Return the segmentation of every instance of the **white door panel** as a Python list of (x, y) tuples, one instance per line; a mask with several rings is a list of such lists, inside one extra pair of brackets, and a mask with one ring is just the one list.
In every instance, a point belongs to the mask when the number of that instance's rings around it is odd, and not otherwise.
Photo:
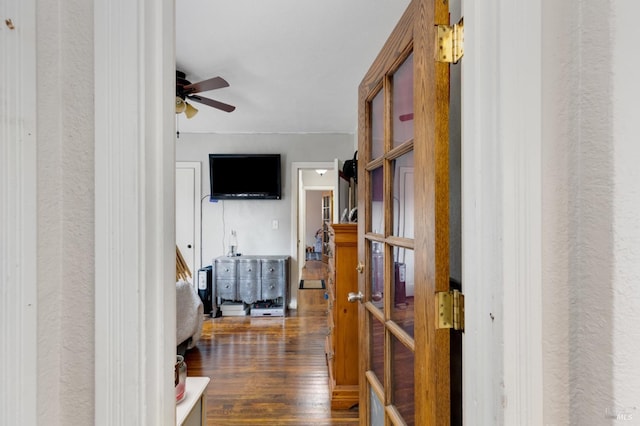
[(176, 162), (176, 244), (191, 272), (192, 278), (191, 283), (195, 282), (193, 278), (201, 266), (199, 257), (200, 243), (200, 211), (201, 179), (201, 164), (198, 162)]

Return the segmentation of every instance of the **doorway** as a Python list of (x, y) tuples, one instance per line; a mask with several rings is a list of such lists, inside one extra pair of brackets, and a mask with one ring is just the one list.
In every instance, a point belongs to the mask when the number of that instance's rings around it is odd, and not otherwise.
[[(335, 159), (331, 162), (294, 162), (291, 167), (292, 185), (291, 184), (292, 214), (291, 226), (292, 244), (291, 253), (296, 253), (291, 262), (290, 303), (290, 308), (297, 309), (297, 299), (298, 285), (306, 259), (306, 251), (309, 244), (315, 240), (315, 233), (321, 223), (315, 222), (311, 219), (307, 219), (307, 211), (313, 208), (306, 200), (313, 200), (317, 193), (330, 192), (332, 196), (333, 213), (331, 218), (332, 222), (340, 222), (339, 209), (346, 205), (345, 200), (348, 192), (341, 180), (339, 172), (341, 160)], [(320, 219), (322, 212), (322, 204), (317, 206), (317, 215)], [(306, 238), (309, 233), (313, 234), (312, 237)]]
[(302, 227), (301, 240), (305, 250), (304, 255), (305, 263), (309, 261), (322, 261), (326, 251), (325, 232), (327, 224), (332, 222), (332, 208), (333, 188), (325, 189), (309, 189), (305, 188), (304, 197), (304, 201), (301, 200), (301, 209), (304, 202), (304, 215), (301, 214)]

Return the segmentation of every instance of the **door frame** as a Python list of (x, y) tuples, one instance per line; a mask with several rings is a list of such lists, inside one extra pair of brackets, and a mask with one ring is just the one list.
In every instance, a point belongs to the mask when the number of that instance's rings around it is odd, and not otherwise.
[(542, 309), (542, 150), (542, 38), (542, 0), (513, 3), (490, 0), (479, 2), (462, 0), (465, 29), (465, 52), (462, 62), (462, 256), (463, 290), (465, 294), (464, 373), (463, 409), (465, 418), (471, 418), (479, 424), (543, 424)]
[(140, 0), (94, 0), (94, 64), (95, 128), (95, 360), (94, 415), (96, 426), (127, 423), (134, 424), (175, 425), (175, 391), (173, 377), (176, 349), (175, 229), (175, 2), (171, 0), (152, 2)]
[[(301, 251), (301, 238), (300, 231), (301, 217), (304, 217), (304, 184), (301, 180), (301, 170), (313, 170), (318, 169), (337, 170), (337, 160), (330, 162), (291, 162), (291, 189), (290, 193), (291, 199), (291, 247), (290, 252), (292, 255), (290, 270), (291, 275), (289, 292), (290, 296), (290, 303), (289, 308), (293, 309), (297, 309), (297, 300), (298, 284), (300, 277), (300, 271), (304, 263), (305, 256), (303, 246)], [(334, 195), (334, 207), (337, 200), (339, 187), (334, 185), (331, 189)], [(328, 186), (323, 186), (324, 189), (328, 189)]]
[(304, 245), (300, 237), (305, 235), (307, 226), (306, 220), (307, 192), (310, 191), (315, 191), (319, 192), (324, 191), (332, 191), (332, 199), (335, 199), (335, 190), (334, 186), (311, 185), (309, 186), (303, 186), (300, 192), (299, 209), (299, 217), (300, 221), (298, 229), (298, 240), (301, 242), (298, 245), (298, 256), (301, 260), (299, 263), (299, 274), (300, 274), (306, 260), (306, 256), (305, 243)]
[[(464, 1), (466, 43), (462, 77), (463, 151), (463, 277), (468, 285), (464, 287), (467, 303), (464, 355), (464, 415), (483, 424), (542, 424), (541, 315), (541, 210), (541, 122), (540, 111), (542, 84), (540, 65), (542, 32), (541, 18), (542, 0), (523, 2), (501, 2), (497, 0), (485, 0), (480, 2)], [(145, 76), (143, 54), (172, 56), (175, 49), (174, 33), (165, 29), (174, 27), (173, 1), (154, 3), (119, 0), (121, 7), (109, 7), (115, 0), (96, 0), (96, 34), (94, 42), (96, 56), (105, 55), (124, 66), (117, 72), (123, 82), (130, 80), (131, 73)], [(175, 405), (173, 390), (149, 392), (153, 388), (142, 382), (129, 383), (129, 390), (146, 402), (131, 409), (138, 415), (157, 412), (170, 415)], [(518, 254), (516, 263), (507, 265), (509, 279), (527, 271), (527, 277), (505, 297), (505, 286), (513, 284), (502, 275), (504, 253)], [(505, 212), (502, 205), (505, 186), (509, 181), (520, 190), (520, 201)], [(144, 299), (137, 309), (140, 313), (150, 309), (163, 309), (169, 325), (173, 312), (170, 297), (151, 307)], [(494, 352), (493, 348), (515, 348), (523, 362), (503, 367), (503, 354)], [(137, 45), (120, 40), (137, 40), (137, 35), (152, 31), (149, 40), (163, 40), (138, 54)], [(164, 128), (175, 112), (161, 113), (152, 99), (148, 104), (158, 128)], [(162, 350), (168, 345), (160, 335), (147, 337), (152, 349)], [(513, 307), (497, 323), (488, 315), (508, 304)], [(137, 325), (115, 328), (125, 334), (145, 334), (145, 330)], [(102, 94), (118, 111), (119, 91)], [(130, 10), (145, 10), (152, 21), (135, 19)], [(109, 50), (107, 42), (122, 47), (127, 55), (117, 55)], [(117, 392), (117, 385), (106, 379), (95, 384)], [(150, 166), (162, 167), (162, 156), (149, 158)], [(129, 213), (137, 213), (138, 206), (126, 204), (122, 207)], [(33, 0), (9, 0), (22, 6), (33, 5)], [(96, 124), (107, 124), (109, 116), (96, 116)], [(174, 89), (174, 75), (169, 75), (168, 94)], [(158, 69), (172, 70), (175, 66), (170, 60)], [(160, 378), (166, 370), (163, 365), (156, 365), (156, 371)], [(97, 328), (108, 326), (108, 321), (97, 318)], [(108, 159), (96, 158), (96, 168), (107, 163)], [(297, 190), (292, 192), (292, 211), (297, 201)], [(518, 328), (504, 334), (505, 323)], [(33, 401), (27, 394), (22, 401), (26, 407)], [(513, 27), (523, 22), (531, 23), (513, 32)], [(22, 227), (36, 229), (35, 219)], [(143, 92), (134, 92), (141, 103), (145, 100)], [(96, 374), (106, 365), (96, 361)], [(526, 163), (530, 165), (519, 171), (515, 166)], [(292, 228), (292, 254), (296, 245)], [(171, 347), (165, 361), (171, 363)], [(125, 128), (121, 123), (115, 123), (114, 129)], [(518, 77), (521, 84), (512, 90)], [(170, 416), (166, 416), (164, 424), (170, 424)], [(136, 195), (135, 201), (142, 202), (142, 196)], [(119, 192), (118, 199), (128, 201)], [(97, 13), (108, 8), (108, 14)], [(506, 232), (509, 237), (500, 242)], [(506, 375), (505, 386), (500, 385)], [(150, 73), (156, 79), (163, 77)]]
[[(467, 305), (464, 356), (464, 415), (484, 424), (538, 424), (542, 423), (541, 267), (541, 159), (540, 112), (542, 81), (540, 66), (542, 31), (541, 18), (542, 0), (515, 3), (485, 0), (481, 2), (463, 1), (463, 13), (465, 20), (465, 56), (463, 60), (462, 94), (463, 133), (462, 138), (463, 272)], [(125, 62), (117, 75), (126, 84), (131, 74), (144, 75), (143, 54), (172, 56), (175, 48), (174, 33), (165, 29), (173, 27), (173, 1), (154, 4), (135, 0), (136, 8), (121, 0), (121, 7), (107, 7), (115, 1), (96, 0), (96, 38), (94, 42), (96, 56), (106, 55), (116, 63)], [(151, 393), (146, 389), (159, 389), (146, 383), (128, 383), (130, 394), (141, 396), (140, 402), (148, 401), (131, 410), (139, 415), (146, 413), (171, 413), (176, 401), (171, 388), (158, 401), (158, 391)], [(163, 309), (168, 325), (173, 312), (170, 297), (160, 304), (142, 301), (137, 310)], [(137, 40), (137, 34), (153, 33), (149, 40), (163, 40), (138, 54), (137, 45), (119, 40)], [(503, 205), (507, 182), (519, 190), (519, 203), (510, 205), (507, 212)], [(156, 126), (162, 129), (175, 113), (161, 114), (152, 99), (146, 102), (157, 119)], [(504, 365), (503, 352), (496, 353), (495, 348), (509, 348), (519, 355), (522, 362)], [(146, 332), (140, 324), (115, 328), (124, 335), (142, 336)], [(156, 338), (149, 336), (148, 344), (159, 351), (167, 346), (160, 332)], [(122, 102), (117, 91), (102, 94), (117, 109)], [(117, 394), (117, 384), (106, 378), (95, 383)], [(130, 10), (145, 10), (154, 22), (135, 19)], [(163, 166), (162, 156), (148, 158), (150, 168)], [(122, 47), (127, 55), (110, 51), (106, 42)], [(528, 278), (521, 280), (505, 294), (506, 287), (513, 284), (512, 278), (524, 275)], [(296, 214), (297, 188), (292, 194), (292, 219)], [(124, 203), (125, 212), (136, 214), (139, 207)], [(110, 116), (96, 116), (96, 125), (106, 124)], [(494, 312), (502, 313), (503, 305), (511, 306), (504, 316), (490, 317)], [(96, 318), (97, 329), (109, 325), (106, 319)], [(96, 169), (108, 163), (108, 159), (96, 158)], [(158, 69), (172, 70), (175, 66), (170, 60)], [(506, 254), (517, 255), (515, 264), (505, 261)], [(168, 93), (173, 90), (175, 76), (169, 75)], [(157, 377), (162, 377), (166, 369), (156, 364)], [(292, 229), (292, 253), (296, 252), (295, 230)], [(105, 367), (104, 363), (96, 362), (96, 375)], [(513, 27), (523, 22), (531, 23), (513, 32)], [(143, 92), (134, 92), (140, 102), (144, 102)], [(23, 226), (36, 229), (35, 219)], [(113, 129), (126, 128), (122, 123), (115, 123)], [(118, 200), (128, 201), (122, 193), (117, 193)], [(27, 406), (32, 400), (25, 395), (23, 403)], [(171, 347), (165, 361), (171, 364)], [(143, 163), (132, 171), (146, 170)], [(97, 14), (101, 9), (109, 9), (109, 14)], [(137, 194), (134, 201), (143, 202), (143, 197)], [(509, 192), (510, 202), (514, 201), (513, 192)], [(507, 334), (503, 331), (506, 326), (512, 327)], [(21, 5), (24, 0), (10, 0)], [(297, 180), (292, 179), (292, 186), (297, 186)], [(529, 165), (518, 170), (520, 164)], [(164, 424), (170, 424), (168, 415)]]

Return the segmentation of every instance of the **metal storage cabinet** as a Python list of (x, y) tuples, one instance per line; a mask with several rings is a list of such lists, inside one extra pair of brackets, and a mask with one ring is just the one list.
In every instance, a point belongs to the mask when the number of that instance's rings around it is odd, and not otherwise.
[(215, 282), (216, 296), (219, 300), (240, 301), (249, 304), (261, 301), (270, 301), (285, 308), (288, 302), (289, 268), (289, 256), (259, 256), (240, 256), (232, 257), (222, 256), (214, 259), (215, 269)]

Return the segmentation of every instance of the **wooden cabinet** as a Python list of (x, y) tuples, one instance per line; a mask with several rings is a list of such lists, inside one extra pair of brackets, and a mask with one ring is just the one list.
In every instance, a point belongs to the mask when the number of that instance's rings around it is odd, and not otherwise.
[(328, 330), (325, 348), (329, 373), (329, 383), (331, 395), (331, 409), (346, 409), (350, 408), (358, 403), (358, 303), (347, 302), (348, 292), (358, 292), (357, 259), (357, 223), (333, 224), (329, 226), (329, 249), (327, 286), (328, 302)]

